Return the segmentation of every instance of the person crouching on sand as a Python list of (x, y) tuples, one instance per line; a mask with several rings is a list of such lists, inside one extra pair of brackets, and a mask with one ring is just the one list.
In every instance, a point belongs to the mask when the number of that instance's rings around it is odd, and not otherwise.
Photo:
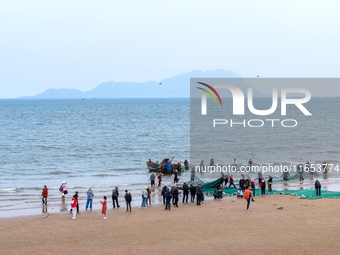
[(104, 198), (104, 200), (99, 202), (102, 204), (102, 213), (104, 216), (104, 218), (102, 218), (106, 220), (107, 218), (107, 214), (106, 216), (107, 210), (107, 198), (106, 196), (102, 197)]
[(243, 193), (241, 188), (239, 187), (237, 191), (237, 198), (242, 198), (243, 197)]

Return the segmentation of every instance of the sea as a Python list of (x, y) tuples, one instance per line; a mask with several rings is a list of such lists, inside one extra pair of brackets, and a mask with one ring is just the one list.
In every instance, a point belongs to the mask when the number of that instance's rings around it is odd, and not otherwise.
[[(85, 211), (86, 192), (90, 186), (94, 193), (94, 209), (101, 209), (100, 200), (106, 195), (109, 200), (109, 209), (111, 204), (111, 192), (114, 187), (118, 187), (120, 192), (119, 202), (124, 205), (124, 190), (128, 189), (133, 194), (133, 206), (140, 206), (142, 187), (150, 185), (150, 174), (146, 164), (147, 160), (161, 161), (165, 158), (173, 158), (173, 162), (183, 162), (188, 159), (192, 168), (199, 164), (198, 160), (190, 161), (190, 98), (174, 99), (165, 98), (149, 99), (94, 99), (0, 99), (0, 217), (10, 217), (48, 213), (68, 212), (72, 195), (78, 190), (80, 201), (80, 211)], [(310, 102), (311, 109), (315, 112), (321, 107), (318, 121), (323, 125), (327, 140), (318, 140), (318, 130), (312, 135), (315, 139), (289, 139), (289, 147), (275, 148), (285, 164), (310, 161), (316, 163), (326, 161), (337, 166), (339, 162), (339, 100), (323, 98)], [(269, 147), (265, 137), (242, 131), (242, 138), (240, 142), (252, 140), (256, 146), (238, 146), (226, 148), (226, 162), (232, 162), (235, 156), (239, 166), (247, 164), (250, 156), (257, 165), (264, 163), (281, 164), (276, 153), (274, 158), (268, 153), (258, 153), (261, 146)], [(332, 171), (324, 180), (327, 184), (324, 188), (336, 191), (340, 190), (338, 172)], [(212, 181), (219, 177), (221, 173), (198, 173), (199, 178), (205, 181)], [(48, 208), (42, 206), (41, 194), (44, 184), (49, 188)], [(67, 181), (68, 193), (64, 202), (58, 189), (63, 181)], [(153, 203), (161, 203), (160, 189), (154, 188), (152, 197)], [(190, 180), (190, 172), (184, 172), (179, 175), (180, 183)], [(163, 183), (172, 184), (172, 176), (164, 174)], [(293, 154), (289, 148), (301, 148), (299, 155)], [(301, 189), (301, 184), (297, 182), (291, 187)], [(301, 129), (300, 138), (305, 136), (305, 129)], [(207, 164), (212, 155), (206, 155), (205, 160)], [(313, 182), (306, 182), (308, 188), (312, 188)], [(207, 148), (202, 143), (202, 150), (205, 154)], [(321, 114), (328, 109), (328, 115)], [(236, 173), (234, 177), (238, 178), (240, 174)], [(283, 132), (281, 139), (287, 134)], [(314, 154), (319, 156), (313, 160)], [(196, 145), (195, 150), (200, 150)]]

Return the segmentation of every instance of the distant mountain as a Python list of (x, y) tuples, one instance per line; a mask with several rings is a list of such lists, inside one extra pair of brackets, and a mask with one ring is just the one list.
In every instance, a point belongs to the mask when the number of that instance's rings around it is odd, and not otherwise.
[[(35, 96), (25, 97), (24, 98), (66, 98), (167, 98), (190, 97), (190, 78), (242, 78), (235, 73), (222, 69), (218, 70), (204, 72), (197, 70), (175, 76), (171, 78), (166, 78), (159, 82), (151, 81), (145, 83), (117, 82), (111, 81), (102, 83), (92, 90), (84, 92), (76, 89), (49, 89), (42, 93)], [(256, 92), (253, 96), (267, 96), (259, 92)]]

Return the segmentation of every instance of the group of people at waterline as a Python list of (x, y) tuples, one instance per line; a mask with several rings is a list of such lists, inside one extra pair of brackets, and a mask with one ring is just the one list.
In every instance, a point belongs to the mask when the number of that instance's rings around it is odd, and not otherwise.
[[(190, 185), (184, 182), (180, 191), (177, 185), (179, 180), (176, 171), (173, 173), (174, 181), (174, 185), (168, 187), (167, 183), (162, 186), (163, 173), (154, 174), (153, 172), (150, 176), (150, 186), (145, 186), (142, 190), (142, 200), (141, 207), (144, 208), (151, 205), (151, 194), (156, 185), (156, 179), (158, 179), (158, 187), (162, 187), (161, 192), (163, 199), (163, 203), (165, 206), (165, 210), (170, 210), (172, 205), (178, 208), (179, 195), (182, 194), (182, 203), (188, 203), (188, 199), (190, 194), (190, 202), (196, 202), (197, 205), (201, 205), (202, 201), (204, 204), (204, 193), (200, 183), (196, 186)], [(244, 197), (247, 201), (247, 209), (249, 209), (249, 201), (255, 194), (257, 184), (261, 191), (261, 195), (265, 195), (266, 189), (267, 186), (268, 192), (272, 192), (272, 186), (273, 178), (269, 174), (267, 178), (263, 178), (263, 173), (259, 170), (257, 179), (258, 183), (256, 184), (254, 178), (249, 179), (242, 173), (238, 184), (237, 197)], [(236, 188), (233, 175), (225, 174), (221, 171), (221, 177), (219, 182), (213, 195), (216, 200), (221, 200), (223, 196), (223, 188)], [(76, 216), (79, 211), (78, 191), (72, 197), (71, 205), (72, 219), (76, 219)], [(95, 195), (90, 187), (86, 193), (87, 198), (86, 203), (85, 210), (92, 210), (92, 202)], [(126, 205), (126, 212), (131, 211), (132, 194), (126, 189), (124, 197)], [(112, 202), (113, 208), (119, 208), (120, 206), (118, 201), (119, 193), (118, 186), (112, 192)], [(104, 219), (107, 219), (107, 197), (103, 195), (103, 199), (100, 202), (102, 206), (102, 214), (104, 215)], [(65, 202), (65, 197), (68, 193), (67, 187), (67, 183), (63, 182), (58, 190), (62, 193), (62, 198)], [(42, 204), (47, 206), (48, 189), (45, 184), (42, 191)], [(315, 182), (316, 195), (321, 196), (321, 184), (317, 179)], [(283, 181), (288, 181), (289, 175), (289, 171), (284, 171), (281, 177), (283, 177)], [(195, 176), (195, 172), (193, 168), (191, 175), (191, 180), (193, 180)], [(300, 181), (304, 181), (302, 171), (300, 171)], [(249, 195), (249, 189), (252, 193)]]

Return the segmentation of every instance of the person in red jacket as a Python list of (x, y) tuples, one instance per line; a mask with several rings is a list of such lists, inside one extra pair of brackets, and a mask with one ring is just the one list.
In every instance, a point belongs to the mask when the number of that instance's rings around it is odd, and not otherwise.
[(75, 220), (76, 218), (77, 210), (78, 196), (75, 194), (72, 199), (71, 206), (73, 217), (71, 218)]
[(104, 216), (103, 220), (104, 219), (107, 219), (107, 214), (106, 216), (107, 210), (107, 198), (106, 196), (102, 197), (105, 199), (102, 201), (100, 201), (102, 205), (102, 213)]
[(43, 205), (47, 205), (48, 190), (46, 185), (44, 185), (44, 187), (42, 191), (42, 203)]
[(244, 192), (243, 198), (247, 200), (247, 210), (250, 210), (249, 205), (250, 207), (250, 202), (252, 195), (251, 191), (251, 187), (249, 185), (248, 190), (247, 188)]
[(230, 174), (229, 182), (230, 183), (229, 186), (230, 188), (232, 184), (234, 188), (236, 188), (234, 182), (233, 176), (231, 175)]
[(162, 177), (163, 176), (162, 172), (159, 172), (158, 177), (158, 187), (161, 187)]

